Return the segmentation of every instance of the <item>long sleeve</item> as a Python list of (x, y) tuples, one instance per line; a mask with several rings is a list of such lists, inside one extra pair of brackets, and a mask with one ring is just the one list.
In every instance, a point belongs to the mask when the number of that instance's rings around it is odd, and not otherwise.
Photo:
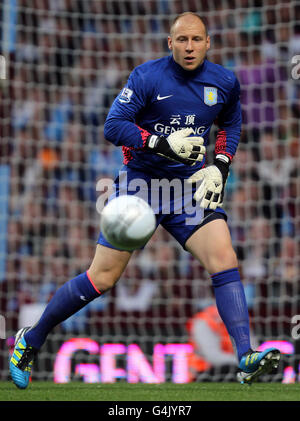
[(237, 78), (233, 87), (230, 93), (229, 101), (219, 115), (216, 123), (219, 127), (219, 130), (217, 134), (215, 148), (215, 154), (223, 154), (227, 156), (232, 160), (232, 159), (235, 154), (240, 139), (241, 133), (242, 118), (241, 116), (240, 93), (240, 85)]
[(123, 146), (137, 149), (142, 148), (145, 140), (150, 133), (136, 125), (136, 119), (138, 115), (145, 106), (147, 102), (146, 83), (144, 74), (137, 67), (131, 74), (125, 87), (121, 91), (114, 101), (107, 117), (104, 127), (104, 135), (107, 140), (118, 146)]

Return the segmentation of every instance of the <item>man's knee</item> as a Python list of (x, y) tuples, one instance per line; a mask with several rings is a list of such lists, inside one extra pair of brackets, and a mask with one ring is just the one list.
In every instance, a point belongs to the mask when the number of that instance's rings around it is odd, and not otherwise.
[(238, 260), (235, 252), (232, 247), (228, 247), (225, 249), (217, 248), (214, 253), (212, 253), (207, 257), (207, 261), (203, 263), (210, 274), (217, 273), (226, 270), (231, 269), (238, 266)]
[(131, 254), (132, 253), (120, 251), (112, 249), (102, 246), (98, 246), (93, 260), (88, 270), (89, 277), (98, 290), (102, 293), (112, 288), (116, 284), (123, 272), (130, 258)]
[(102, 293), (110, 289), (116, 284), (119, 279), (121, 275), (122, 274), (118, 274), (113, 270), (101, 270), (101, 268), (100, 268), (96, 270), (90, 267), (88, 270), (88, 274), (91, 280), (97, 289)]
[(238, 266), (237, 257), (232, 245), (229, 229), (226, 222), (222, 219), (217, 219), (208, 223), (196, 231), (189, 239), (186, 244), (186, 248), (198, 259), (207, 271), (211, 274), (230, 269)]

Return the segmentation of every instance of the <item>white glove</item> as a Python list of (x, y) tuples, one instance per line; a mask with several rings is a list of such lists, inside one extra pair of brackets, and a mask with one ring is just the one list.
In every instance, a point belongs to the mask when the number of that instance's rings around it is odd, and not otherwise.
[(203, 146), (204, 140), (202, 137), (196, 136), (188, 137), (193, 132), (193, 128), (186, 128), (175, 132), (168, 136), (167, 140), (172, 150), (179, 156), (186, 159), (190, 159), (194, 161), (202, 161), (207, 149)]
[(202, 181), (200, 185), (197, 189), (193, 197), (197, 201), (199, 201), (200, 206), (204, 208), (215, 209), (220, 206), (222, 206), (223, 196), (223, 189), (225, 186), (226, 179), (223, 183), (223, 177), (221, 172), (216, 165), (211, 165), (194, 173), (187, 181), (189, 184)]
[(150, 135), (146, 141), (146, 148), (152, 150), (152, 151), (169, 159), (181, 162), (189, 165), (193, 164), (197, 161), (202, 161), (206, 151), (203, 138), (198, 136), (188, 136), (193, 132), (193, 128), (184, 128), (173, 133), (166, 138), (162, 136)]

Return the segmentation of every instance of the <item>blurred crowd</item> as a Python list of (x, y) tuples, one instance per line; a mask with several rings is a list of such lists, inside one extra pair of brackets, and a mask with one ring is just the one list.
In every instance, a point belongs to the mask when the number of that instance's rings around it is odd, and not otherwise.
[[(187, 10), (199, 12), (207, 22), (212, 44), (208, 59), (233, 70), (240, 80), (244, 123), (241, 141), (227, 184), (225, 204), (235, 249), (239, 258), (249, 306), (258, 335), (280, 335), (287, 330), (291, 315), (297, 314), (300, 289), (299, 257), (300, 239), (300, 84), (291, 75), (291, 58), (300, 52), (300, 8), (295, 2), (270, 0), (186, 1), (158, 0), (140, 2), (135, 0), (19, 0), (17, 4), (16, 37), (9, 55), (8, 79), (2, 84), (0, 124), (1, 144), (0, 165), (8, 165), (10, 170), (9, 219), (7, 229), (7, 252), (5, 277), (0, 284), (1, 311), (7, 315), (8, 329), (14, 331), (18, 326), (20, 309), (24, 306), (38, 303), (44, 305), (60, 284), (87, 269), (93, 256), (99, 229), (99, 217), (95, 205), (98, 195), (95, 184), (103, 177), (114, 178), (122, 163), (121, 151), (107, 142), (103, 135), (103, 124), (110, 106), (133, 68), (147, 60), (169, 54), (166, 41), (171, 20), (177, 14)], [(95, 332), (96, 328), (112, 334), (128, 329), (151, 329), (157, 336), (184, 334), (185, 323), (212, 295), (209, 277), (203, 270), (166, 232), (159, 229), (144, 251), (136, 252), (118, 285), (111, 293), (69, 320), (59, 329)], [(215, 133), (213, 129), (210, 147), (212, 152)]]

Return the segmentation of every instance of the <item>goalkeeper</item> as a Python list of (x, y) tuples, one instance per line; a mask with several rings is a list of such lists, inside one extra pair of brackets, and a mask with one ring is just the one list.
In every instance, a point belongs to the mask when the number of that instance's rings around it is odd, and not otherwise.
[[(280, 355), (277, 349), (271, 348), (262, 352), (253, 352), (250, 341), (248, 311), (243, 286), (240, 279), (236, 255), (233, 249), (225, 212), (222, 208), (225, 186), (231, 162), (238, 146), (241, 130), (240, 90), (238, 81), (232, 72), (207, 60), (206, 53), (210, 46), (210, 39), (202, 19), (195, 13), (187, 12), (178, 16), (172, 24), (168, 43), (171, 54), (160, 59), (144, 63), (133, 70), (126, 85), (114, 101), (105, 124), (105, 137), (116, 145), (122, 147), (124, 155), (124, 168), (127, 176), (125, 184), (119, 177), (114, 181), (117, 192), (125, 192), (130, 180), (143, 179), (150, 188), (152, 179), (178, 179), (184, 185), (189, 185), (193, 194), (191, 201), (178, 212), (163, 213), (163, 203), (157, 203), (155, 210), (157, 222), (170, 232), (185, 249), (198, 259), (211, 276), (218, 311), (233, 342), (237, 357), (237, 377), (240, 382), (251, 382), (258, 376), (277, 366)], [(17, 333), (15, 349), (10, 362), (10, 373), (15, 384), (22, 389), (27, 387), (34, 357), (43, 344), (49, 332), (60, 323), (116, 284), (131, 257), (131, 252), (116, 249), (100, 235), (94, 258), (88, 270), (69, 281), (57, 290), (38, 322), (34, 326), (22, 329)], [(216, 137), (214, 163), (205, 167), (205, 148), (213, 122), (218, 123), (219, 129)], [(189, 211), (195, 202), (197, 206), (192, 225), (186, 222)], [(175, 206), (173, 198), (170, 205)]]

